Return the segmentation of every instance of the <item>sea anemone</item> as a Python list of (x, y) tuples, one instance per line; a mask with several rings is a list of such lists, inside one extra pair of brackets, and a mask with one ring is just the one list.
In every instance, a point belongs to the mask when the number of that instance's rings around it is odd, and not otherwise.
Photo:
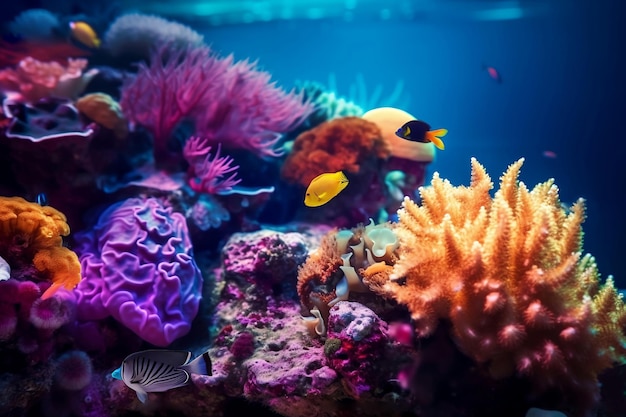
[(10, 339), (15, 333), (16, 328), (18, 320), (16, 312), (14, 306), (6, 304), (0, 304), (0, 341), (6, 341)]
[(67, 300), (60, 297), (53, 297), (44, 300), (40, 299), (36, 300), (31, 307), (30, 316), (30, 321), (37, 329), (55, 330), (69, 322), (73, 312), (72, 304)]
[(152, 50), (162, 45), (167, 45), (173, 49), (201, 46), (204, 37), (186, 25), (156, 16), (137, 13), (130, 13), (118, 17), (110, 26), (104, 37), (104, 45), (114, 57), (127, 57), (143, 59), (148, 59)]
[(90, 383), (92, 378), (93, 370), (91, 359), (85, 352), (78, 350), (73, 350), (65, 353), (57, 360), (57, 368), (55, 376), (55, 381), (60, 388), (71, 391), (77, 391), (87, 387)]

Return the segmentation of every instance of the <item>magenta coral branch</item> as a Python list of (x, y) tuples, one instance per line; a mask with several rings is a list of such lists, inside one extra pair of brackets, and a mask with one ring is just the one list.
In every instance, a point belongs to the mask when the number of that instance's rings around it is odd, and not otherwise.
[[(205, 137), (211, 142), (223, 142), (229, 147), (249, 150), (260, 156), (268, 156), (273, 157), (281, 155), (282, 151), (275, 148), (282, 134), (299, 125), (313, 110), (312, 104), (304, 101), (303, 96), (292, 91), (288, 93), (277, 87), (275, 83), (270, 81), (271, 77), (269, 73), (256, 70), (256, 63), (245, 60), (230, 65), (225, 75), (228, 81), (224, 83), (225, 90), (221, 96), (216, 98), (207, 104), (207, 110), (198, 115), (196, 122), (196, 129), (198, 134)], [(232, 57), (226, 58), (232, 61)]]
[(120, 104), (126, 117), (130, 120), (150, 130), (154, 137), (154, 154), (156, 162), (160, 163), (169, 159), (168, 142), (176, 126), (184, 119), (190, 116), (221, 88), (221, 78), (231, 63), (227, 60), (221, 60), (214, 56), (208, 48), (199, 48), (176, 51), (163, 46), (153, 54), (149, 66), (141, 63), (136, 76), (124, 83)]
[(149, 67), (142, 63), (135, 78), (125, 83), (122, 90), (121, 105), (125, 115), (129, 120), (145, 127), (154, 134), (154, 154), (157, 165), (170, 159), (167, 143), (180, 120), (188, 118), (194, 121), (197, 135), (201, 136), (211, 145), (222, 143), (228, 148), (246, 149), (260, 156), (279, 156), (282, 152), (276, 148), (282, 134), (297, 126), (313, 111), (312, 103), (304, 101), (302, 93), (286, 92), (271, 82), (269, 73), (256, 70), (256, 64), (248, 61), (235, 62), (232, 54), (222, 59), (213, 55), (207, 47), (175, 52), (163, 47), (153, 55)]
[[(238, 166), (231, 166), (234, 161), (230, 156), (220, 156), (221, 148), (221, 144), (218, 144), (217, 150), (213, 158), (210, 152), (211, 148), (205, 139), (198, 137), (191, 137), (187, 141), (183, 150), (183, 154), (190, 166), (191, 177), (189, 180), (189, 184), (193, 191), (212, 194), (229, 190), (234, 186), (238, 184), (241, 180), (236, 178)], [(227, 178), (221, 179), (228, 174), (231, 174)]]

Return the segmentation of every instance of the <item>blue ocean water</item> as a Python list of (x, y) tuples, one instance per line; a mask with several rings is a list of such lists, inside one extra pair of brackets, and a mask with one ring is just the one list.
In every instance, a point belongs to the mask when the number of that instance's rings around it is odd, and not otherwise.
[[(432, 3), (432, 9), (410, 19), (402, 17), (383, 19), (373, 11), (361, 19), (347, 20), (343, 18), (288, 20), (211, 27), (202, 30), (212, 47), (225, 54), (233, 52), (237, 58), (255, 58), (280, 84), (288, 86), (299, 80), (316, 80), (326, 84), (331, 74), (335, 76), (338, 93), (348, 96), (360, 73), (370, 94), (379, 85), (388, 96), (402, 80), (404, 97), (410, 99), (407, 111), (437, 127), (449, 128), (446, 150), (438, 154), (428, 171), (437, 171), (454, 184), (467, 184), (469, 180), (469, 158), (475, 155), (495, 181), (508, 165), (523, 156), (525, 160), (520, 179), (530, 186), (554, 177), (563, 203), (570, 204), (580, 197), (586, 200), (587, 218), (584, 224), (584, 250), (595, 255), (602, 276), (613, 275), (619, 285), (626, 286), (626, 264), (620, 241), (626, 234), (626, 219), (623, 213), (626, 206), (626, 172), (623, 167), (626, 154), (626, 127), (623, 122), (626, 108), (626, 70), (623, 52), (626, 48), (625, 5), (616, 0), (578, 1), (553, 1), (485, 2), (411, 2), (416, 5)], [(539, 11), (526, 17), (482, 20), (462, 11), (463, 6), (471, 3), (496, 7), (511, 4), (537, 6)], [(503, 77), (499, 85), (487, 75), (482, 65), (494, 66)], [(543, 155), (545, 151), (555, 152), (556, 157)]]

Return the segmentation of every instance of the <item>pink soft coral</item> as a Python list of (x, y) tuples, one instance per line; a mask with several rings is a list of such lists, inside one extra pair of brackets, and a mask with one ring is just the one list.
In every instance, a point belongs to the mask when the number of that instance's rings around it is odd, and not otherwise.
[(141, 62), (136, 77), (128, 80), (123, 86), (120, 104), (126, 117), (150, 130), (154, 138), (154, 152), (155, 160), (160, 163), (169, 159), (168, 142), (175, 128), (183, 119), (191, 117), (192, 113), (202, 107), (204, 103), (219, 93), (224, 73), (230, 64), (228, 61), (217, 59), (208, 48), (198, 48), (174, 52), (167, 48), (161, 48), (153, 55), (149, 66)]
[[(214, 156), (210, 154), (211, 148), (203, 138), (197, 137), (191, 137), (187, 141), (183, 150), (183, 154), (190, 166), (190, 174), (189, 185), (194, 191), (212, 194), (229, 190), (240, 182), (240, 179), (236, 179), (238, 166), (232, 166), (233, 160), (230, 156), (220, 157), (221, 145), (219, 145)], [(227, 178), (221, 179), (231, 173), (233, 173)]]
[(300, 123), (312, 110), (312, 104), (303, 101), (301, 94), (287, 93), (270, 82), (270, 74), (255, 70), (255, 64), (245, 61), (235, 63), (232, 55), (219, 59), (206, 46), (183, 51), (174, 52), (162, 47), (152, 58), (150, 65), (141, 65), (136, 77), (125, 84), (122, 91), (121, 105), (127, 118), (149, 129), (154, 134), (156, 163), (169, 159), (167, 143), (179, 122), (187, 118), (195, 122), (196, 132), (211, 144), (223, 143), (225, 147), (247, 149), (261, 156), (276, 156), (280, 154), (275, 148), (281, 134)]
[(94, 69), (84, 73), (83, 72), (89, 62), (85, 59), (76, 59), (68, 58), (66, 67), (54, 61), (43, 62), (31, 57), (26, 57), (20, 61), (15, 68), (7, 68), (0, 71), (0, 91), (13, 96), (21, 101), (34, 102), (40, 99), (52, 96), (66, 98), (76, 98), (84, 89), (93, 76), (98, 72)]
[[(313, 108), (312, 104), (304, 101), (302, 95), (291, 92), (287, 93), (270, 81), (271, 77), (269, 73), (256, 70), (256, 63), (241, 61), (229, 66), (225, 75), (224, 90), (222, 94), (207, 103), (207, 109), (198, 116), (196, 126), (197, 132), (208, 139), (210, 143), (223, 142), (229, 147), (249, 150), (261, 156), (278, 156), (283, 153), (275, 148), (280, 139), (281, 134), (300, 124), (311, 112)], [(232, 55), (225, 59), (232, 62)]]

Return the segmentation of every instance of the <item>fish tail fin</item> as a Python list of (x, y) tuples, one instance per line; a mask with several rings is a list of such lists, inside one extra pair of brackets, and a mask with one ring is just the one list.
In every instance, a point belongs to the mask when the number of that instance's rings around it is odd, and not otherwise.
[(208, 352), (204, 352), (203, 354), (199, 356), (188, 364), (181, 366), (181, 368), (189, 372), (194, 374), (207, 375), (212, 375), (212, 363)]
[(439, 129), (437, 130), (428, 132), (427, 135), (428, 138), (438, 149), (443, 150), (445, 149), (445, 146), (443, 142), (440, 138), (439, 136), (444, 136), (448, 133), (446, 129)]
[(435, 136), (437, 137), (441, 137), (445, 136), (448, 132), (448, 130), (446, 129), (437, 129), (430, 132), (431, 133)]

